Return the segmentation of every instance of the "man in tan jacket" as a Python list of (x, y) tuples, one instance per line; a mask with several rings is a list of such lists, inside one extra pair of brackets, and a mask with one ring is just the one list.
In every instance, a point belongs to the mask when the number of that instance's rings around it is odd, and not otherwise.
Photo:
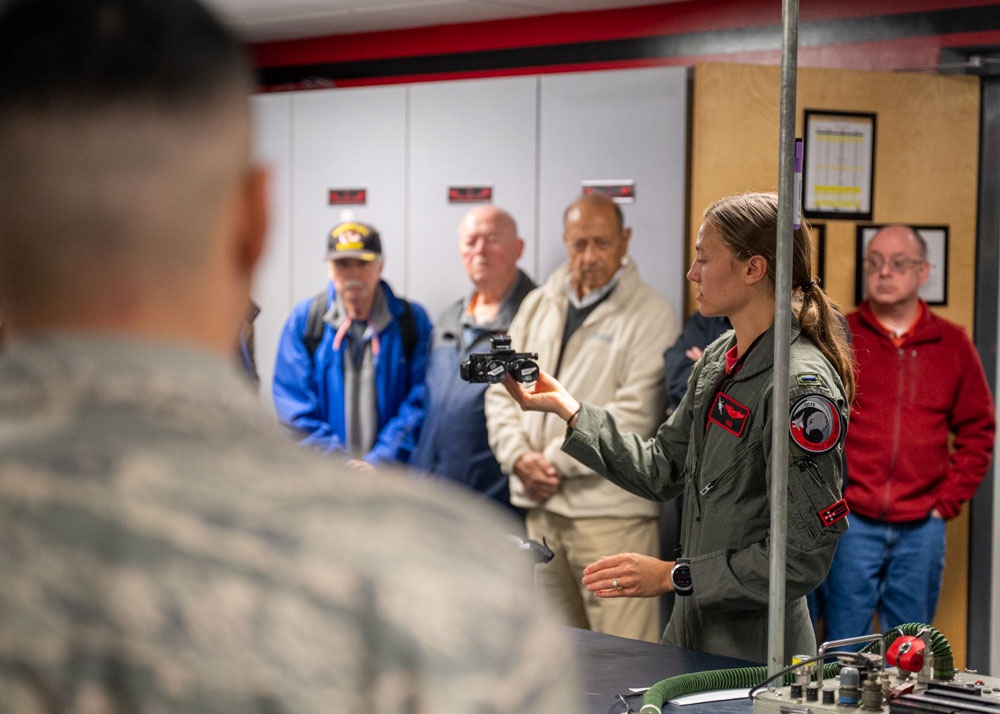
[[(579, 197), (565, 211), (563, 236), (569, 259), (523, 301), (509, 329), (514, 349), (539, 353), (538, 365), (555, 376), (578, 398), (608, 408), (622, 427), (649, 439), (665, 417), (666, 396), (661, 356), (678, 335), (674, 309), (642, 279), (627, 252), (631, 230), (625, 227), (620, 207), (605, 196), (593, 195)], [(610, 483), (560, 450), (567, 425), (552, 415), (521, 411), (500, 384), (487, 391), (486, 409), (490, 446), (510, 480), (511, 503), (525, 509), (528, 537), (546, 542), (556, 555), (550, 563), (536, 566), (535, 583), (560, 605), (568, 625), (658, 643), (661, 629), (657, 598), (599, 598), (582, 586), (583, 569), (600, 557), (626, 551), (658, 556), (660, 504), (639, 498)]]

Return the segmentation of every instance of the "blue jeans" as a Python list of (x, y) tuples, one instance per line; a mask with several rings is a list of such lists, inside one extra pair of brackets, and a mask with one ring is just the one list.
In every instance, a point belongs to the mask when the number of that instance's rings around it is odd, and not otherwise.
[(945, 523), (941, 518), (930, 517), (923, 521), (904, 523), (886, 523), (851, 514), (849, 528), (841, 538), (826, 583), (825, 640), (829, 641), (871, 634), (873, 613), (877, 612), (882, 633), (904, 623), (931, 624), (937, 607), (945, 556)]

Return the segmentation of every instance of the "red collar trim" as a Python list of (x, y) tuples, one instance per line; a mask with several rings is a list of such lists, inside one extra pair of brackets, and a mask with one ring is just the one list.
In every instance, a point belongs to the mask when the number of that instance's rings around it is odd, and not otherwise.
[(732, 374), (739, 361), (738, 350), (738, 345), (734, 345), (725, 353), (726, 367), (726, 374)]

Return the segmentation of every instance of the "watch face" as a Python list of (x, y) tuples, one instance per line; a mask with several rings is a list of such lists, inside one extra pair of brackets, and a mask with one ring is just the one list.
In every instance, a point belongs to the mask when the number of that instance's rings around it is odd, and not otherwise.
[(676, 563), (671, 571), (671, 580), (676, 594), (684, 596), (689, 595), (693, 592), (693, 584), (690, 566), (686, 563)]

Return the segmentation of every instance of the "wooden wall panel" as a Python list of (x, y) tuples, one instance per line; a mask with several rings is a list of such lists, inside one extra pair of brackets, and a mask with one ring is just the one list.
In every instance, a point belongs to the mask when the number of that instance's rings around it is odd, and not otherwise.
[[(948, 303), (934, 311), (972, 331), (975, 293), (975, 259), (979, 124), (979, 79), (974, 77), (799, 68), (797, 88), (797, 135), (801, 136), (804, 108), (877, 113), (873, 223), (899, 222), (949, 225)], [(780, 71), (778, 67), (726, 64), (702, 64), (695, 67), (693, 96), (689, 251), (693, 244), (704, 209), (720, 196), (747, 190), (777, 190)], [(968, 558), (968, 522), (966, 508), (962, 516), (949, 524), (947, 562), (941, 600), (934, 625), (951, 641), (958, 666), (965, 666)], [(826, 239), (824, 288), (846, 311), (853, 307), (855, 278), (855, 221), (824, 219)]]

